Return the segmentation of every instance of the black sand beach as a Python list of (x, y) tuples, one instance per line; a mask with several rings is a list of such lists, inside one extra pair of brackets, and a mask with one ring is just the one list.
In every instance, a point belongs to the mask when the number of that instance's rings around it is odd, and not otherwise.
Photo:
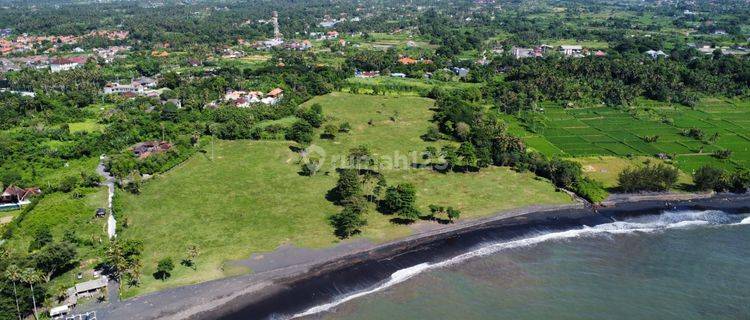
[(604, 208), (594, 208), (582, 204), (547, 207), (532, 207), (498, 213), (492, 217), (447, 225), (442, 228), (418, 233), (404, 239), (376, 246), (366, 241), (355, 241), (329, 249), (317, 251), (292, 248), (282, 248), (259, 259), (249, 259), (244, 262), (252, 265), (255, 273), (162, 291), (107, 305), (97, 310), (98, 317), (104, 319), (265, 319), (274, 315), (289, 316), (348, 293), (364, 289), (388, 279), (395, 271), (424, 262), (436, 261), (455, 255), (481, 243), (504, 240), (541, 230), (563, 230), (584, 225), (590, 226), (610, 222), (616, 218), (655, 213), (665, 210), (681, 209), (702, 210), (716, 209), (732, 213), (750, 210), (750, 195), (663, 194), (646, 195), (614, 195)]

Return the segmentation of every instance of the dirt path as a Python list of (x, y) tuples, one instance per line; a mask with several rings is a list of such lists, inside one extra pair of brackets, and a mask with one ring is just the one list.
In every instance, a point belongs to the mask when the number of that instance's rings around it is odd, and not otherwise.
[(116, 222), (113, 209), (112, 202), (115, 190), (114, 185), (115, 180), (113, 176), (111, 176), (109, 172), (106, 171), (104, 163), (106, 156), (100, 157), (100, 162), (96, 169), (97, 173), (104, 178), (104, 182), (100, 184), (108, 187), (108, 212), (109, 212), (107, 220), (107, 232), (110, 239), (116, 237)]

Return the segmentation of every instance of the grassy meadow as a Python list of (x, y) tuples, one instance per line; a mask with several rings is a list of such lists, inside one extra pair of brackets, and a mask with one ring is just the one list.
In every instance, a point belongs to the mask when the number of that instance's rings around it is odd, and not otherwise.
[[(269, 252), (284, 244), (313, 248), (327, 247), (339, 242), (328, 222), (328, 217), (341, 209), (325, 199), (325, 193), (334, 186), (337, 179), (331, 160), (360, 144), (368, 145), (376, 156), (406, 155), (423, 150), (427, 143), (418, 138), (430, 124), (432, 100), (414, 97), (372, 96), (334, 93), (312, 99), (307, 104), (320, 103), (332, 123), (349, 122), (353, 128), (350, 133), (338, 135), (335, 140), (316, 139), (313, 143), (317, 150), (324, 150), (326, 161), (320, 174), (312, 177), (299, 176), (299, 156), (289, 148), (294, 144), (284, 141), (216, 141), (213, 160), (208, 153), (199, 153), (172, 170), (145, 183), (139, 196), (121, 192), (122, 217), (128, 225), (119, 236), (145, 240), (143, 282), (140, 287), (123, 288), (124, 296), (128, 297), (169, 287), (200, 282), (249, 271), (237, 269), (231, 261), (248, 258), (252, 253)], [(429, 204), (450, 205), (462, 209), (462, 219), (483, 216), (502, 210), (534, 204), (558, 204), (572, 201), (567, 195), (556, 191), (548, 182), (539, 180), (529, 173), (520, 174), (505, 168), (489, 168), (478, 173), (460, 174), (456, 173), (442, 174), (410, 167), (410, 161), (408, 157), (403, 164), (382, 170), (389, 184), (412, 182), (418, 190), (418, 206), (425, 212)], [(367, 216), (369, 223), (358, 237), (378, 242), (405, 236), (412, 232), (411, 227), (390, 223), (390, 218), (372, 210)], [(199, 245), (201, 252), (197, 259), (197, 271), (178, 265), (167, 281), (156, 280), (151, 276), (159, 259), (171, 256), (176, 262), (185, 257), (186, 244)]]

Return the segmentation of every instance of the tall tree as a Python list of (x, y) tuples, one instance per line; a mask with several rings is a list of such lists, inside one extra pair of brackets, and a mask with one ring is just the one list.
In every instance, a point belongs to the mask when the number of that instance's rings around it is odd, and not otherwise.
[(31, 290), (31, 295), (33, 306), (35, 319), (39, 320), (37, 308), (34, 288), (34, 284), (39, 282), (42, 278), (39, 272), (32, 268), (25, 268), (21, 274), (21, 281), (29, 285)]
[(19, 305), (17, 293), (16, 283), (21, 280), (22, 280), (23, 272), (17, 265), (13, 264), (7, 267), (5, 271), (5, 277), (9, 279), (12, 283), (17, 313), (19, 320), (23, 319), (22, 318)]

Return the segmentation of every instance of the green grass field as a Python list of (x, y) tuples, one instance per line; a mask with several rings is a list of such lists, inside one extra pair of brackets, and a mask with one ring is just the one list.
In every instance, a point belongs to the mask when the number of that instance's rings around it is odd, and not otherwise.
[[(283, 244), (314, 248), (326, 247), (338, 243), (327, 220), (330, 215), (340, 210), (323, 197), (334, 185), (338, 176), (334, 173), (306, 177), (299, 175), (299, 156), (290, 150), (291, 143), (283, 141), (218, 141), (215, 147), (215, 156), (212, 161), (209, 154), (198, 154), (169, 172), (145, 183), (140, 195), (121, 193), (123, 214), (129, 225), (119, 236), (145, 240), (143, 282), (140, 287), (123, 288), (124, 296), (128, 297), (169, 287), (199, 282), (248, 271), (233, 267), (232, 260), (248, 258), (252, 253), (270, 252)], [(359, 144), (368, 145), (376, 156), (408, 155), (413, 151), (420, 151), (428, 144), (417, 137), (424, 132), (432, 115), (433, 100), (412, 97), (369, 96), (333, 93), (312, 99), (306, 104), (319, 103), (335, 124), (345, 120), (353, 126), (350, 133), (337, 136), (334, 141), (317, 139), (313, 143), (326, 153), (326, 164), (322, 171), (332, 172), (331, 159)], [(483, 216), (502, 210), (534, 204), (570, 203), (570, 197), (528, 173), (520, 174), (505, 168), (492, 168), (469, 174), (443, 174), (411, 168), (409, 158), (401, 165), (382, 170), (390, 184), (406, 181), (414, 183), (418, 190), (418, 206), (425, 212), (429, 204), (450, 205), (462, 209), (462, 219)], [(413, 232), (410, 227), (391, 223), (388, 217), (373, 211), (367, 214), (369, 224), (358, 237), (380, 242), (405, 236)], [(198, 244), (202, 251), (197, 260), (197, 271), (178, 265), (169, 280), (162, 282), (151, 277), (160, 258), (171, 257), (177, 261), (185, 256), (186, 245), (190, 243)], [(389, 119), (397, 112), (396, 121)]]
[(98, 123), (93, 120), (86, 120), (88, 121), (69, 123), (69, 129), (71, 133), (82, 132), (89, 132), (102, 131), (106, 127), (102, 124)]

